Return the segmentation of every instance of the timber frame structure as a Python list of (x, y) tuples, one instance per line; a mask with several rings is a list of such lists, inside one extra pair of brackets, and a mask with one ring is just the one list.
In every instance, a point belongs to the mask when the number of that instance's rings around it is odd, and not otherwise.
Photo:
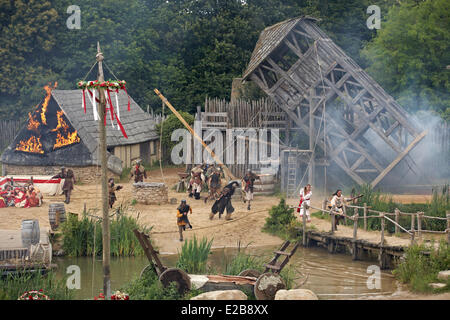
[[(247, 68), (243, 75), (243, 81), (252, 80), (287, 114), (290, 128), (302, 130), (309, 138), (310, 161), (309, 172), (309, 182), (314, 181), (314, 164), (319, 152), (330, 164), (334, 162), (358, 184), (370, 183), (373, 188), (403, 159), (412, 171), (416, 164), (407, 154), (427, 135), (408, 121), (408, 116), (404, 109), (387, 93), (316, 25), (317, 19), (305, 16), (284, 21), (267, 28), (261, 33)], [(321, 150), (316, 151), (316, 144)], [(326, 164), (324, 167), (326, 177)]]

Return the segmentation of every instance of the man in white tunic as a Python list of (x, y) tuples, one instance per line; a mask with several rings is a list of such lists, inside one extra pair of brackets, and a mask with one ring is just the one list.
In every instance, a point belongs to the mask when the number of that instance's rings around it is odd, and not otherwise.
[(312, 188), (310, 184), (307, 184), (305, 187), (300, 190), (300, 201), (297, 210), (300, 214), (300, 218), (302, 218), (304, 214), (306, 214), (307, 220), (307, 222), (311, 222), (310, 214), (309, 210), (312, 193)]

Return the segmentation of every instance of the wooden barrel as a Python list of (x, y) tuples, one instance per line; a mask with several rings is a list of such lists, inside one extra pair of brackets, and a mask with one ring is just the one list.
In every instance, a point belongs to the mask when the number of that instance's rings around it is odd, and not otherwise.
[(28, 247), (35, 244), (39, 243), (40, 239), (40, 231), (39, 224), (38, 220), (34, 219), (32, 220), (23, 220), (22, 223), (21, 230), (22, 244), (24, 247)]
[(49, 208), (49, 220), (52, 230), (56, 230), (62, 222), (66, 221), (66, 216), (64, 203), (50, 203)]

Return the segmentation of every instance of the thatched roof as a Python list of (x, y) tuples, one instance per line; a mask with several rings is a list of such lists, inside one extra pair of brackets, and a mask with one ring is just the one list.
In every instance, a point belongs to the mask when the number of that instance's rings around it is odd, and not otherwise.
[(258, 65), (262, 62), (274, 51), (283, 40), (289, 33), (294, 26), (300, 21), (305, 19), (307, 20), (318, 21), (319, 19), (307, 16), (303, 16), (298, 18), (289, 19), (268, 27), (263, 30), (260, 35), (253, 52), (249, 63), (246, 70), (243, 75), (243, 81), (258, 67)]

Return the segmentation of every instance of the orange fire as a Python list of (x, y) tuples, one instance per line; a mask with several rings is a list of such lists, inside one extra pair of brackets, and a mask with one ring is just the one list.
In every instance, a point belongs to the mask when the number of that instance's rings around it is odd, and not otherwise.
[(69, 127), (62, 117), (63, 117), (64, 113), (63, 111), (57, 111), (57, 121), (58, 123), (56, 128), (50, 131), (54, 132), (59, 131), (57, 130), (61, 129), (65, 131), (66, 131), (70, 128)]
[(60, 132), (58, 132), (57, 136), (56, 141), (53, 148), (54, 150), (71, 144), (80, 142), (80, 139), (77, 134), (77, 131), (72, 132), (74, 133), (68, 133), (67, 137), (62, 136)]
[(26, 152), (43, 154), (44, 152), (42, 149), (42, 145), (39, 136), (37, 139), (35, 136), (31, 136), (27, 141), (20, 141), (16, 148), (16, 150)]
[(30, 112), (29, 115), (29, 119), (27, 129), (31, 131), (37, 131), (38, 128), (40, 124), (36, 119), (34, 115), (33, 117)]
[(42, 105), (41, 114), (41, 116), (42, 124), (47, 125), (46, 116), (47, 107), (51, 97), (51, 91), (57, 87), (57, 83), (56, 81), (52, 89), (49, 85), (44, 86), (44, 90), (47, 92), (47, 96), (46, 96)]

